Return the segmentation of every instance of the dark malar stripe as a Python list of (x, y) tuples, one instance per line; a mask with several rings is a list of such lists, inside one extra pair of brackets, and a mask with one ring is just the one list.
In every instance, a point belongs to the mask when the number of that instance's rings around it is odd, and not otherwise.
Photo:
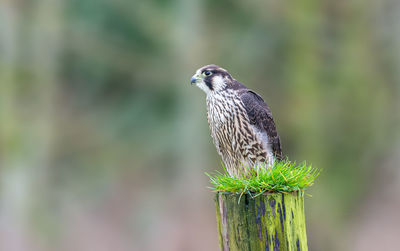
[(204, 81), (206, 85), (207, 85), (210, 90), (213, 90), (213, 87), (210, 81)]

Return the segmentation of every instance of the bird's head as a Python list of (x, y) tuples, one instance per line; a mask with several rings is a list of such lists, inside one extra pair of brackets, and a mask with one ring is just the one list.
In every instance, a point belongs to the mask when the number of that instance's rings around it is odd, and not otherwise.
[(216, 65), (206, 65), (197, 70), (193, 76), (191, 80), (191, 84), (195, 84), (201, 89), (208, 95), (224, 91), (232, 81), (231, 75), (224, 69)]

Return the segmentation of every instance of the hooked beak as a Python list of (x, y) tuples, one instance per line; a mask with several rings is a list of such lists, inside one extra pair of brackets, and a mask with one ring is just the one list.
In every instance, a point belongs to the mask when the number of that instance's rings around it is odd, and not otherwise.
[(199, 80), (201, 79), (196, 75), (195, 75), (191, 78), (191, 82), (190, 82), (192, 86), (194, 84)]

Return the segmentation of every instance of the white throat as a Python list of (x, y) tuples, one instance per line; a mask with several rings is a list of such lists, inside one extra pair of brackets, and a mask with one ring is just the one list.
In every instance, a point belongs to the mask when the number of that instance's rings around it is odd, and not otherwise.
[(200, 88), (202, 90), (207, 94), (207, 96), (212, 92), (208, 87), (203, 81), (196, 83), (196, 86)]

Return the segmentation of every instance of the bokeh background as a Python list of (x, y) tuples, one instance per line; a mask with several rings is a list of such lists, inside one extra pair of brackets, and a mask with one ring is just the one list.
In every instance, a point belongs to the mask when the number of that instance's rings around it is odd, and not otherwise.
[(187, 251), (218, 250), (213, 193), (208, 190), (208, 179), (203, 173), (221, 169), (220, 160), (209, 136), (204, 92), (188, 84), (196, 69), (206, 64), (214, 63), (228, 69), (234, 77), (262, 95), (272, 109), (285, 152), (292, 160), (305, 160), (324, 170), (305, 201), (309, 250), (397, 250), (400, 231), (400, 82), (400, 2), (395, 0), (322, 0), (288, 1), (276, 0), (226, 1), (176, 0), (116, 1), (96, 0), (0, 0), (0, 250), (11, 251), (95, 250), (102, 251), (148, 250)]

